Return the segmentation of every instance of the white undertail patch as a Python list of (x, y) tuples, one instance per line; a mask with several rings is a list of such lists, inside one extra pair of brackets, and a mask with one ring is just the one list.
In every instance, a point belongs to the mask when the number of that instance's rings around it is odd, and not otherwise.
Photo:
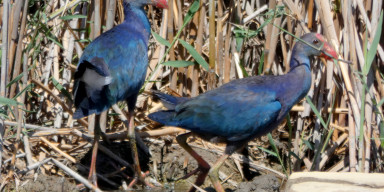
[(103, 76), (99, 74), (95, 71), (87, 68), (84, 73), (81, 79), (87, 86), (86, 87), (87, 96), (90, 97), (94, 91), (99, 91), (104, 87), (102, 86), (109, 85), (112, 81), (112, 77), (110, 76)]

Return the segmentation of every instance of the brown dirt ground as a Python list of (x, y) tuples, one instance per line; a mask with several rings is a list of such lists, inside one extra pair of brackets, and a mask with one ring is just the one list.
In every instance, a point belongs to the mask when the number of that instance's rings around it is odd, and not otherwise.
[[(140, 159), (143, 171), (150, 171), (149, 178), (155, 178), (164, 186), (153, 189), (148, 189), (139, 185), (135, 185), (135, 191), (162, 191), (166, 192), (173, 191), (186, 191), (192, 186), (189, 182), (193, 183), (196, 177), (192, 176), (185, 180), (177, 180), (186, 174), (197, 168), (197, 162), (177, 144), (170, 142), (166, 145), (160, 140), (155, 140), (158, 142), (152, 142), (146, 141), (146, 145), (150, 148), (151, 156), (147, 156), (143, 151), (140, 151)], [(220, 169), (225, 175), (230, 177), (222, 186), (228, 191), (236, 191), (240, 192), (245, 191), (272, 192), (277, 192), (280, 188), (280, 182), (278, 178), (271, 174), (263, 175), (255, 171), (245, 168), (244, 173), (249, 181), (242, 180), (240, 173), (232, 159), (228, 159), (224, 165)], [(98, 180), (99, 187), (103, 190), (123, 190), (122, 183), (129, 184), (133, 172), (128, 169), (121, 171), (117, 171), (124, 167), (100, 151), (99, 150), (97, 162), (97, 173), (102, 174), (115, 183), (115, 186), (107, 183), (102, 180)], [(77, 183), (74, 179), (66, 177), (51, 176), (40, 174), (35, 182), (33, 179), (24, 180), (22, 186), (17, 189), (17, 191), (84, 191), (86, 189)], [(111, 145), (102, 143), (116, 154), (130, 163), (132, 163), (130, 148), (128, 142), (115, 142)], [(88, 153), (81, 157), (80, 163), (73, 168), (85, 177), (88, 175), (88, 167), (90, 163), (91, 149)], [(220, 156), (208, 150), (198, 148), (194, 148), (206, 161), (213, 164)], [(212, 186), (208, 176), (202, 188), (208, 191), (215, 191)]]
[(24, 182), (22, 182), (21, 186), (16, 189), (10, 190), (12, 189), (8, 189), (9, 191), (13, 191), (14, 190), (20, 192), (43, 192), (58, 191), (56, 192), (63, 191), (78, 191), (76, 184), (74, 180), (69, 178), (52, 175), (47, 175), (39, 174), (36, 180), (32, 178), (28, 179)]

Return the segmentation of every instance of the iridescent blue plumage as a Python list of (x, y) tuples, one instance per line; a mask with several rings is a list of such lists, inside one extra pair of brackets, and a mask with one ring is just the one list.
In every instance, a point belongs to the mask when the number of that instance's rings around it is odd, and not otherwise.
[[(169, 125), (181, 127), (186, 129), (206, 140), (227, 143), (225, 154), (213, 167), (209, 174), (214, 185), (217, 191), (223, 191), (218, 178), (218, 169), (228, 156), (243, 146), (250, 140), (265, 134), (276, 128), (285, 117), (292, 107), (304, 97), (310, 89), (311, 83), (310, 56), (322, 56), (324, 51), (336, 58), (336, 52), (327, 44), (322, 36), (318, 34), (310, 33), (301, 37), (302, 40), (312, 44), (312, 46), (302, 42), (297, 42), (293, 49), (290, 64), (290, 72), (284, 75), (276, 76), (256, 76), (232, 81), (214, 90), (209, 91), (193, 98), (177, 98), (155, 91), (154, 95), (168, 105), (170, 109), (149, 114), (149, 118), (165, 125)], [(199, 162), (199, 170), (201, 171), (195, 184), (200, 186), (205, 178), (209, 169), (209, 165), (187, 145), (186, 139), (190, 134), (178, 136), (178, 143)]]
[[(144, 179), (145, 175), (141, 173), (136, 145), (136, 140), (134, 128), (134, 113), (135, 105), (139, 91), (144, 82), (148, 63), (148, 57), (147, 52), (150, 33), (150, 24), (143, 7), (148, 4), (154, 5), (160, 8), (167, 8), (167, 4), (166, 0), (123, 0), (125, 21), (119, 25), (102, 34), (98, 37), (86, 47), (79, 61), (78, 67), (75, 73), (74, 91), (74, 103), (76, 110), (73, 116), (76, 119), (84, 117), (92, 114), (96, 114), (96, 123), (94, 129), (94, 140), (91, 165), (90, 168), (89, 178), (96, 185), (96, 160), (100, 128), (100, 113), (108, 109), (117, 102), (125, 100), (128, 105), (128, 135), (131, 146), (132, 154), (134, 161), (135, 176), (142, 182), (150, 186)], [(137, 180), (136, 178), (131, 184), (133, 185)]]
[[(190, 130), (201, 135), (209, 135), (221, 137), (228, 142), (236, 142), (246, 141), (262, 135), (271, 131), (281, 122), (292, 107), (305, 96), (309, 89), (311, 84), (311, 76), (309, 56), (320, 55), (321, 52), (299, 41), (294, 47), (290, 64), (291, 69), (288, 74), (277, 76), (256, 76), (235, 80), (224, 85), (214, 90), (209, 91), (194, 98), (189, 98), (177, 99), (159, 92), (153, 92), (160, 97), (160, 99), (169, 101), (172, 100), (180, 102), (173, 102), (174, 107), (170, 110), (156, 112), (149, 115), (150, 118), (163, 124), (182, 127)], [(310, 42), (318, 37), (314, 34), (310, 33), (303, 36), (302, 40)]]
[[(139, 91), (145, 79), (148, 60), (147, 51), (147, 46), (150, 33), (150, 25), (142, 6), (135, 6), (125, 3), (124, 7), (125, 13), (125, 19), (123, 23), (102, 34), (91, 43), (84, 51), (79, 63), (78, 69), (75, 75), (74, 93), (76, 110), (74, 114), (74, 118), (80, 118), (94, 113), (98, 114), (106, 110), (119, 101), (125, 100), (129, 101), (129, 106), (133, 108)], [(103, 77), (108, 77), (109, 81), (104, 83), (102, 82), (92, 87), (87, 84), (83, 78), (86, 70), (93, 70)], [(97, 62), (90, 62), (96, 58), (98, 58)], [(82, 65), (92, 65), (94, 66), (84, 67)], [(83, 70), (78, 70), (82, 68), (86, 68)], [(103, 69), (101, 66), (105, 66)]]
[[(309, 89), (311, 78), (309, 69), (302, 68), (298, 68), (288, 74), (283, 76), (256, 76), (233, 81), (222, 86), (216, 89), (205, 93), (201, 95), (176, 104), (173, 110), (156, 112), (149, 115), (150, 118), (163, 124), (182, 127), (190, 130), (201, 135), (209, 135), (222, 137), (228, 142), (237, 142), (254, 138), (269, 132), (277, 124), (282, 120), (290, 109), (298, 100), (302, 98)], [(304, 87), (300, 87), (300, 90), (292, 88), (287, 78), (305, 83)], [(155, 92), (157, 96), (163, 93)], [(296, 75), (302, 73), (305, 75)]]

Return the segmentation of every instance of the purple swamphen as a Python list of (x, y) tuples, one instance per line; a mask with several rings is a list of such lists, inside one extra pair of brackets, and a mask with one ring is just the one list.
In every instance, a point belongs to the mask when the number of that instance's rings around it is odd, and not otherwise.
[[(333, 49), (320, 34), (312, 33), (307, 33), (300, 38), (307, 43), (300, 41), (296, 42), (292, 52), (290, 63), (290, 70), (287, 74), (278, 76), (255, 76), (232, 81), (214, 90), (212, 90), (193, 98), (178, 98), (156, 91), (153, 92), (154, 96), (159, 98), (168, 109), (149, 114), (149, 118), (162, 124), (184, 128), (190, 130), (191, 132), (177, 136), (177, 141), (186, 151), (198, 161), (199, 167), (192, 173), (200, 171), (195, 183), (198, 187), (204, 182), (205, 178), (208, 174), (214, 186), (217, 191), (224, 191), (220, 183), (218, 176), (218, 172), (220, 167), (227, 158), (234, 152), (242, 148), (247, 142), (270, 132), (278, 126), (293, 106), (305, 96), (311, 87), (311, 77), (310, 56), (322, 56), (329, 60), (332, 57), (336, 58), (337, 54)], [(205, 140), (213, 142), (222, 142), (227, 143), (224, 156), (223, 154), (210, 169), (210, 165), (187, 144), (186, 140), (191, 134), (195, 134)], [(192, 186), (191, 191), (195, 190)]]
[(96, 176), (95, 165), (100, 131), (99, 118), (99, 114), (118, 102), (124, 100), (128, 103), (129, 123), (128, 133), (134, 158), (135, 168), (135, 176), (144, 182), (144, 175), (141, 174), (135, 140), (134, 125), (134, 113), (135, 105), (139, 91), (144, 82), (146, 74), (148, 62), (148, 42), (151, 30), (149, 21), (144, 10), (145, 5), (150, 4), (162, 8), (167, 8), (167, 0), (123, 0), (124, 12), (125, 20), (120, 24), (102, 34), (86, 47), (81, 57), (75, 74), (74, 91), (74, 103), (76, 110), (73, 117), (77, 119), (93, 114), (96, 114), (94, 146), (90, 171), (90, 179), (96, 184)]

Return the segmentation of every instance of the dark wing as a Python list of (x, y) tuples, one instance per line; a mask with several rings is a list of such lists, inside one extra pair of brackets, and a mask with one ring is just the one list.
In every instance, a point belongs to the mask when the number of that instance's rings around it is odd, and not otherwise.
[(269, 126), (276, 120), (281, 108), (281, 103), (277, 101), (275, 92), (263, 87), (250, 89), (246, 84), (237, 84), (235, 82), (206, 93), (178, 105), (174, 110), (162, 111), (150, 114), (150, 118), (163, 124), (181, 127), (202, 134), (207, 134), (221, 136), (233, 141), (238, 141), (253, 136), (264, 134), (274, 128)]

